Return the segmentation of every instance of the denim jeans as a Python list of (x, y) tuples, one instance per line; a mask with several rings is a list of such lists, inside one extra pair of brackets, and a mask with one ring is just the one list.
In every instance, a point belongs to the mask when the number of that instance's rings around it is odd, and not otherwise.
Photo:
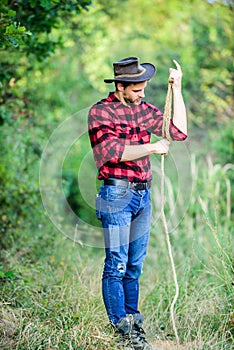
[(139, 289), (139, 277), (142, 271), (143, 262), (146, 255), (150, 232), (151, 210), (150, 189), (136, 191), (122, 186), (116, 186), (102, 185), (96, 201), (96, 209), (97, 217), (101, 220), (104, 234), (106, 256), (105, 261), (102, 282), (102, 294), (108, 317), (113, 324), (117, 324), (117, 322), (128, 314), (136, 314), (140, 313), (138, 309)]

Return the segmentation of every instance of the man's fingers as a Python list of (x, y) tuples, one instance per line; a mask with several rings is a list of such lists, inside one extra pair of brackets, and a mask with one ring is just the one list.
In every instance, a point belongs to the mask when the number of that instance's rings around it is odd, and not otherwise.
[(175, 64), (178, 71), (181, 72), (182, 72), (181, 68), (179, 64), (176, 60), (173, 60), (174, 64)]
[(163, 139), (160, 141), (164, 150), (163, 149), (163, 154), (167, 154), (168, 152), (169, 147), (170, 143), (167, 139)]
[(161, 141), (165, 146), (169, 146), (170, 145), (170, 141), (168, 141), (168, 140), (164, 138), (164, 139), (161, 140)]
[(175, 60), (173, 60), (174, 63), (176, 67), (176, 69), (174, 68), (170, 68), (169, 71), (170, 76), (169, 77), (169, 81), (170, 83), (170, 79), (175, 79), (173, 80), (178, 79), (176, 80), (181, 79), (182, 75), (182, 71), (180, 66), (178, 62)]

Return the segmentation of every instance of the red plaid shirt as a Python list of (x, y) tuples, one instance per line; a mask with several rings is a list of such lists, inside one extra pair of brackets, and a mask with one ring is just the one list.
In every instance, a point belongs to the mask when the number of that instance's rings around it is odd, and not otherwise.
[[(153, 105), (142, 101), (140, 105), (133, 105), (130, 107), (126, 106), (115, 97), (114, 93), (110, 93), (108, 97), (98, 102), (90, 109), (88, 118), (90, 142), (93, 149), (94, 158), (99, 171), (98, 179), (105, 179), (110, 178), (125, 179), (132, 182), (142, 182), (151, 180), (152, 176), (150, 161), (150, 156), (143, 157), (134, 161), (121, 162), (122, 155), (124, 151), (125, 145), (133, 145), (146, 144), (150, 142), (151, 132), (162, 137), (162, 132), (163, 114)], [(186, 135), (182, 132), (171, 122), (170, 131), (172, 139), (179, 141), (186, 139)]]

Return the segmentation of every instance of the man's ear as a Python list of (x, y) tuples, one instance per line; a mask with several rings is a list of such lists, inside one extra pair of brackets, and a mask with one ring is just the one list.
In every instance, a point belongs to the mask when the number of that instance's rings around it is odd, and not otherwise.
[(117, 90), (123, 92), (124, 90), (124, 85), (121, 83), (117, 83)]

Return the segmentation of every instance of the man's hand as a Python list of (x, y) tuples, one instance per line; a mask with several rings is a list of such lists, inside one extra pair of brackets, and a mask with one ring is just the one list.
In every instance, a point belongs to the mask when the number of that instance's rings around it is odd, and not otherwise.
[(181, 90), (182, 75), (182, 71), (180, 66), (178, 62), (175, 60), (173, 60), (174, 64), (176, 65), (176, 69), (172, 68), (169, 69), (169, 80), (172, 79), (173, 79), (173, 86), (172, 84), (173, 89), (176, 89)]
[(159, 141), (150, 145), (151, 147), (151, 153), (157, 154), (166, 155), (168, 154), (170, 142), (166, 139), (163, 139)]

